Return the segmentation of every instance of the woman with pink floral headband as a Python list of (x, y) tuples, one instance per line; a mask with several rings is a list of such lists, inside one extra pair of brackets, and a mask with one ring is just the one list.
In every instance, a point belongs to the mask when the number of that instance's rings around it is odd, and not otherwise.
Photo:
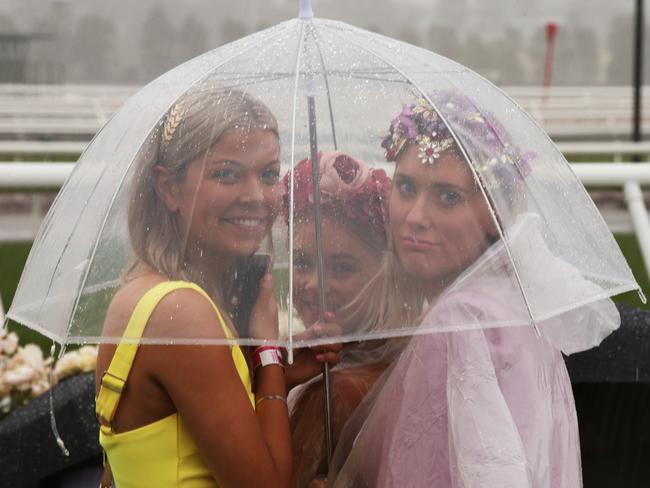
[[(326, 319), (339, 324), (346, 334), (351, 334), (364, 323), (356, 307), (351, 306), (360, 292), (378, 273), (387, 247), (386, 224), (390, 180), (382, 169), (371, 169), (363, 162), (341, 151), (319, 154), (320, 197), (321, 203), (325, 285)], [(293, 179), (293, 204), (294, 248), (293, 269), (294, 275), (293, 296), (295, 310), (306, 327), (318, 322), (319, 316), (319, 296), (311, 160), (305, 159), (295, 167)], [(341, 354), (342, 361), (332, 372), (333, 437), (335, 442), (347, 419), (390, 362), (395, 347), (384, 341), (375, 341), (370, 343), (345, 345)], [(306, 384), (290, 396), (292, 441), (294, 456), (293, 487), (304, 487), (318, 475), (325, 474), (326, 453), (323, 426), (323, 389), (320, 381), (316, 380)], [(291, 185), (290, 173), (284, 177), (284, 216), (289, 221)]]
[[(342, 432), (327, 485), (331, 486), (416, 487), (485, 487), (574, 488), (582, 485), (578, 428), (571, 386), (562, 355), (594, 346), (619, 324), (618, 312), (608, 298), (568, 311), (562, 315), (538, 322), (539, 336), (532, 326), (505, 327), (528, 315), (513, 271), (510, 251), (527, 258), (520, 264), (546, 293), (576, 296), (598, 285), (588, 282), (570, 265), (554, 256), (544, 241), (537, 214), (528, 210), (523, 182), (532, 170), (534, 155), (521, 153), (498, 121), (478, 111), (472, 101), (455, 91), (438, 92), (405, 107), (393, 121), (383, 144), (387, 160), (396, 164), (389, 204), (389, 229), (394, 264), (385, 268), (381, 279), (410, 281), (415, 290), (409, 298), (423, 311), (417, 321), (402, 324), (418, 333), (359, 406)], [(506, 230), (490, 210), (488, 198), (506, 207), (512, 222)], [(385, 287), (384, 299), (389, 302), (405, 289)], [(505, 231), (508, 237), (507, 248), (502, 236)]]

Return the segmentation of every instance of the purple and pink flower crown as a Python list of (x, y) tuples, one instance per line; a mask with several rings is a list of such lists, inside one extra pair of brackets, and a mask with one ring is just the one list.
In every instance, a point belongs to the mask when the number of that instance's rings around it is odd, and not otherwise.
[[(388, 133), (383, 139), (381, 145), (385, 150), (386, 161), (396, 161), (402, 156), (406, 148), (413, 144), (418, 146), (418, 156), (424, 165), (432, 165), (446, 150), (453, 150), (462, 156), (458, 141), (464, 145), (465, 152), (472, 160), (473, 165), (487, 186), (495, 187), (504, 182), (510, 182), (514, 179), (522, 180), (531, 172), (530, 161), (535, 158), (534, 152), (522, 154), (519, 148), (513, 144), (505, 128), (490, 114), (480, 112), (470, 98), (460, 92), (451, 90), (442, 90), (431, 93), (430, 100), (436, 105), (435, 109), (426, 98), (419, 96), (416, 103), (404, 105), (398, 116), (391, 121)], [(454, 136), (449, 126), (453, 128)]]

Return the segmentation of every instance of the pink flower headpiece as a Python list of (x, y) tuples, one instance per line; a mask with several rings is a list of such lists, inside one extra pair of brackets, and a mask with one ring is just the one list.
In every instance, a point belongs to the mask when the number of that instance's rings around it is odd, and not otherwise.
[[(323, 209), (334, 208), (342, 210), (345, 216), (353, 222), (369, 228), (385, 239), (388, 214), (388, 201), (391, 183), (383, 169), (371, 169), (363, 162), (342, 151), (319, 153), (320, 201)], [(302, 216), (313, 210), (314, 200), (312, 181), (311, 159), (306, 158), (298, 163), (294, 170), (294, 189), (293, 210), (294, 216)], [(283, 200), (283, 213), (287, 222), (289, 217), (290, 191), (290, 171), (283, 178), (284, 191)]]

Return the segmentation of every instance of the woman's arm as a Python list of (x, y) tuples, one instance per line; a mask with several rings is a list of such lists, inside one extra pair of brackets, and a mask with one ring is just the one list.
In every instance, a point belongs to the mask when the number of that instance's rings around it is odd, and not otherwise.
[[(155, 351), (150, 364), (155, 378), (170, 397), (200, 450), (202, 456), (221, 487), (288, 486), (291, 473), (291, 452), (286, 404), (280, 400), (263, 400), (255, 412), (234, 365), (229, 346), (178, 345), (174, 346), (151, 346)], [(154, 313), (151, 320), (159, 320), (163, 327), (183, 327), (183, 336), (210, 338), (225, 337), (212, 305), (195, 291), (179, 290), (174, 300), (166, 298)], [(277, 313), (271, 285), (269, 281), (261, 283), (259, 300), (250, 322), (256, 321), (254, 328), (261, 337), (269, 337), (269, 330), (277, 326)], [(286, 397), (282, 367), (275, 365), (259, 367), (256, 373), (257, 399), (269, 395)]]

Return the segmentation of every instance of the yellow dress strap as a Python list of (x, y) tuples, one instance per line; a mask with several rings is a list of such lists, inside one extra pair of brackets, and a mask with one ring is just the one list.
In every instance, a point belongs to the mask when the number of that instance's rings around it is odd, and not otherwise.
[(224, 333), (228, 339), (233, 338), (232, 333), (226, 324), (219, 310), (204, 290), (194, 283), (182, 281), (171, 281), (161, 283), (148, 290), (138, 302), (132, 314), (121, 341), (118, 345), (108, 368), (102, 375), (100, 388), (96, 400), (96, 414), (100, 424), (100, 428), (104, 434), (112, 434), (112, 422), (123, 390), (127, 379), (145, 327), (153, 311), (158, 304), (168, 293), (180, 289), (192, 289), (200, 293), (212, 304)]

